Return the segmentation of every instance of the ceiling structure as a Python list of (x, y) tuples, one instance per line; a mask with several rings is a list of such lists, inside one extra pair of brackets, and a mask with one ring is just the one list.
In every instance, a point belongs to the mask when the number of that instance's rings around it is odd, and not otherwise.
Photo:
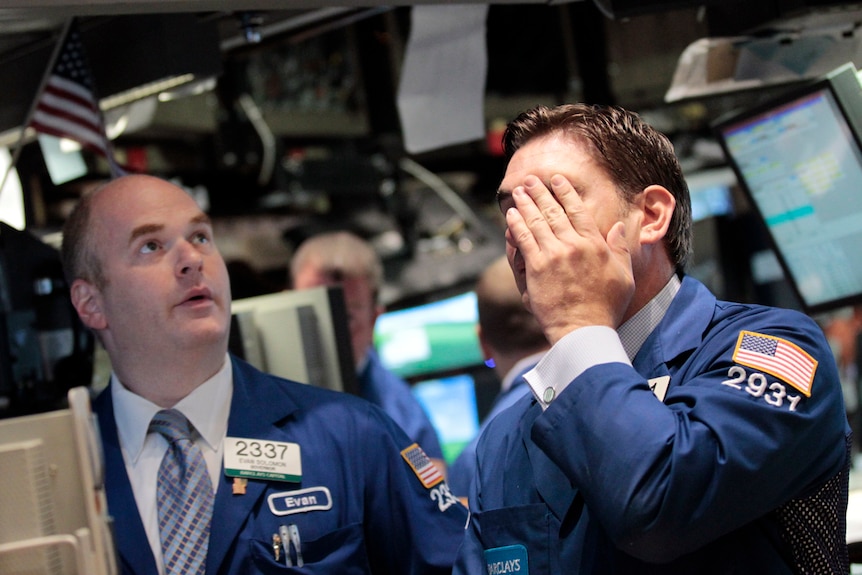
[[(185, 43), (182, 49), (196, 41), (201, 51), (217, 49), (224, 54), (243, 49), (251, 43), (310, 30), (315, 34), (386, 10), (418, 4), (453, 4), (447, 0), (397, 0), (393, 2), (378, 0), (341, 0), (331, 3), (312, 0), (116, 0), (4, 0), (0, 6), (0, 79), (11, 94), (0, 100), (0, 106), (10, 117), (19, 110), (8, 110), (12, 100), (26, 100), (23, 94), (32, 93), (66, 22), (73, 17), (78, 17), (91, 59), (95, 59), (94, 68), (98, 68), (100, 58), (110, 62), (113, 70), (120, 70), (132, 52), (117, 55), (109, 53), (122, 43), (116, 37), (105, 40), (118, 17), (151, 15), (183, 15), (190, 18), (160, 32), (156, 30), (148, 40), (165, 44)], [(788, 36), (814, 29), (840, 29), (839, 35), (852, 35), (861, 20), (859, 4), (834, 0), (774, 0), (755, 2), (738, 0), (494, 0), (491, 5), (557, 5), (591, 3), (610, 21), (621, 22), (644, 15), (665, 13), (684, 9), (697, 10), (699, 23), (708, 36), (735, 36), (751, 32), (761, 38), (784, 34), (780, 41), (786, 44)], [(200, 38), (191, 39), (170, 35), (179, 27), (207, 29)], [(113, 96), (111, 80), (98, 74), (100, 97)], [(664, 41), (669, 50), (681, 52), (672, 36), (685, 37), (684, 31), (668, 30), (671, 36)], [(137, 30), (128, 22), (122, 32), (135, 43)], [(10, 120), (5, 120), (0, 111), (0, 133), (9, 128)], [(139, 50), (136, 63), (153, 57)], [(25, 79), (8, 83), (4, 77), (4, 67), (9, 77)], [(642, 34), (649, 31), (628, 29), (625, 34)], [(211, 45), (212, 34), (217, 34), (218, 47)], [(161, 55), (156, 51), (156, 56), (175, 57), (174, 53)], [(151, 27), (154, 20), (141, 19)], [(198, 26), (190, 25), (191, 17)]]
[[(0, 146), (14, 143), (66, 22), (76, 16), (109, 121), (112, 110), (141, 112), (141, 105), (112, 101), (145, 84), (191, 72), (202, 82), (186, 86), (212, 88), (211, 78), (236, 76), (236, 66), (263, 65), (241, 55), (288, 37), (296, 42), (414, 4), (451, 4), (444, 0), (344, 0), (332, 5), (313, 0), (5, 0), (0, 5), (0, 118)], [(592, 101), (614, 98), (624, 105), (643, 106), (660, 129), (674, 132), (679, 126), (662, 124), (661, 107), (676, 64), (687, 45), (703, 37), (751, 34), (762, 39), (771, 37), (782, 50), (807, 29), (840, 29), (836, 37), (851, 41), (862, 17), (857, 4), (822, 0), (777, 0), (756, 2), (737, 0), (578, 0), (558, 2), (509, 0), (491, 2), (493, 7), (554, 6), (550, 20), (569, 14), (568, 24), (544, 33), (545, 22), (535, 24), (532, 37), (522, 35), (532, 22), (518, 22), (518, 44), (507, 31), (498, 39), (489, 15), (489, 58), (511, 58), (512, 62), (490, 63), (489, 87), (541, 82), (549, 68), (568, 68), (561, 76), (562, 88), (551, 86), (542, 93), (487, 95), (486, 116), (506, 118), (523, 103), (551, 103), (567, 96)], [(470, 278), (490, 254), (476, 247), (493, 235), (486, 248), (497, 254), (501, 236), (485, 222), (470, 221), (469, 211), (430, 173), (420, 173), (422, 166), (403, 164), (382, 168), (377, 187), (390, 186), (390, 171), (413, 170), (410, 179), (438, 193), (423, 195), (423, 206), (392, 205), (393, 200), (410, 196), (373, 192), (386, 205), (387, 219), (396, 219), (401, 230), (419, 227), (413, 218), (436, 219), (424, 249), (439, 252), (451, 250), (470, 256), (447, 261), (447, 277), (439, 276), (441, 266), (428, 267), (427, 260), (401, 270), (400, 286), (442, 287)], [(216, 134), (216, 146), (256, 139), (253, 179), (265, 180), (266, 151), (257, 149), (266, 138), (283, 136), (309, 120), (319, 135), (328, 121), (313, 114), (290, 115), (285, 121), (267, 113), (246, 93), (233, 94), (233, 108), (194, 96), (147, 107), (140, 123), (146, 137), (174, 138), (180, 143), (164, 154), (174, 160), (201, 147), (201, 140), (189, 138), (196, 133)], [(349, 148), (335, 171), (330, 163), (308, 161), (294, 174), (315, 175), (333, 191), (339, 177), (349, 182), (350, 192), (336, 190), (328, 202), (355, 218), (371, 218), (361, 225), (382, 230), (392, 222), (378, 227), (379, 212), (358, 213), (352, 208), (358, 182), (376, 160), (358, 161)], [(295, 186), (309, 183), (298, 176), (295, 181), (270, 183), (265, 194), (249, 191), (242, 197), (212, 194), (227, 213), (243, 200), (283, 210), (286, 201), (313, 204), (318, 201), (313, 181), (298, 193)], [(338, 127), (332, 134), (352, 136), (379, 135), (372, 118), (329, 114)], [(367, 74), (381, 72), (365, 66), (367, 90), (393, 91), (393, 76), (368, 78)], [(544, 37), (560, 36), (561, 54), (550, 55), (537, 49)], [(242, 164), (242, 149), (218, 149), (220, 169), (227, 167), (229, 157)], [(577, 22), (589, 4), (598, 9), (600, 20)], [(217, 170), (215, 177), (236, 189), (238, 183)], [(288, 173), (295, 160), (285, 153), (282, 166)], [(462, 162), (476, 168), (485, 159), (472, 157)], [(463, 185), (485, 189), (494, 184), (472, 181)], [(224, 120), (231, 115), (242, 116), (242, 126)], [(393, 108), (394, 96), (391, 92), (382, 107)], [(433, 168), (437, 158), (431, 153), (426, 166)], [(412, 243), (416, 250), (415, 238), (403, 237), (401, 243)], [(701, 90), (693, 102), (711, 95)], [(499, 163), (493, 163), (489, 171), (499, 174)], [(248, 251), (265, 253), (258, 243)], [(273, 262), (285, 257), (276, 251)], [(150, 165), (157, 169), (156, 153)], [(435, 234), (447, 236), (444, 243)]]
[[(20, 101), (35, 77), (41, 77), (44, 70), (44, 59), (49, 56), (66, 22), (72, 17), (78, 17), (92, 58), (110, 57), (115, 70), (123, 60), (102, 50), (102, 37), (111, 29), (114, 16), (186, 14), (196, 19), (202, 27), (209, 26), (218, 34), (218, 49), (224, 53), (246, 47), (248, 43), (311, 29), (321, 29), (344, 24), (377, 12), (417, 4), (452, 4), (446, 0), (398, 0), (384, 3), (380, 0), (340, 0), (331, 4), (312, 0), (129, 0), (119, 2), (112, 0), (4, 0), (0, 6), (0, 79), (5, 68), (32, 80), (15, 90), (14, 98)], [(488, 3), (496, 5), (519, 4), (552, 5), (592, 1), (607, 18), (618, 20), (688, 8), (701, 10), (698, 16), (710, 36), (730, 36), (752, 31), (759, 35), (770, 35), (782, 30), (792, 33), (809, 28), (850, 27), (851, 33), (858, 25), (857, 4), (832, 0), (773, 0), (762, 2), (744, 2), (740, 0), (571, 0), (503, 0)], [(166, 30), (161, 42), (170, 43), (178, 40)], [(8, 121), (0, 117), (0, 132), (7, 128)], [(213, 48), (198, 40), (201, 51)], [(100, 79), (101, 97), (113, 96), (102, 88)], [(94, 30), (88, 43), (86, 36), (87, 29)], [(8, 97), (0, 106), (8, 108)], [(127, 26), (125, 33), (135, 32)]]

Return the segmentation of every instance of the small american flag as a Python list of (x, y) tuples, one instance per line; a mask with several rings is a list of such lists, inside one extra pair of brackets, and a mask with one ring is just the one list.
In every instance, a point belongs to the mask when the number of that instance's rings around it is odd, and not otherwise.
[(427, 456), (418, 444), (415, 443), (401, 451), (401, 455), (410, 466), (425, 487), (429, 488), (443, 481), (444, 479), (440, 471), (434, 463)]
[(62, 47), (59, 51), (52, 70), (42, 91), (39, 95), (30, 123), (35, 131), (63, 138), (68, 138), (76, 141), (107, 159), (111, 168), (112, 175), (117, 176), (126, 173), (114, 160), (110, 143), (106, 135), (103, 117), (95, 94), (93, 80), (80, 34), (73, 22), (70, 27)]
[(777, 337), (746, 331), (741, 331), (739, 336), (733, 357), (734, 361), (743, 365), (757, 369), (777, 377), (788, 383), (808, 397), (811, 395), (811, 387), (818, 362), (802, 349), (793, 343)]

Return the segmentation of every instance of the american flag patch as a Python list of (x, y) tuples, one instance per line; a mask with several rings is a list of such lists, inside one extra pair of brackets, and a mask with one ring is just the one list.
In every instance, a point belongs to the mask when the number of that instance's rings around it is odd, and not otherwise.
[(772, 336), (746, 331), (741, 331), (739, 336), (733, 358), (734, 362), (768, 373), (781, 379), (803, 393), (806, 397), (810, 397), (812, 383), (818, 362), (798, 346), (786, 340)]
[(417, 443), (415, 443), (401, 451), (401, 455), (410, 466), (420, 480), (424, 487), (429, 488), (445, 480), (438, 468)]

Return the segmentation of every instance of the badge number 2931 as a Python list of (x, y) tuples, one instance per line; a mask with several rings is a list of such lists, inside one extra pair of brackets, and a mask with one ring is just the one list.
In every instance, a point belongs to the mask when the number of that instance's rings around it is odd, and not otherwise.
[(224, 447), (224, 462), (225, 474), (229, 477), (238, 477), (293, 482), (300, 482), (302, 474), (300, 446), (295, 443), (258, 439), (226, 437)]

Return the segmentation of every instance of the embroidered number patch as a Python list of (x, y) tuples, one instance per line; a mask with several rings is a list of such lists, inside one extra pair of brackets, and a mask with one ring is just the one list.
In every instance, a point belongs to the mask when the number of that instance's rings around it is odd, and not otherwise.
[(748, 374), (742, 366), (734, 365), (728, 369), (728, 379), (722, 381), (722, 385), (728, 386), (740, 390), (744, 390), (753, 397), (760, 398), (773, 407), (780, 408), (787, 404), (789, 411), (795, 411), (802, 397), (798, 395), (787, 393), (787, 387), (782, 383), (777, 381), (769, 382), (764, 374), (757, 372)]

